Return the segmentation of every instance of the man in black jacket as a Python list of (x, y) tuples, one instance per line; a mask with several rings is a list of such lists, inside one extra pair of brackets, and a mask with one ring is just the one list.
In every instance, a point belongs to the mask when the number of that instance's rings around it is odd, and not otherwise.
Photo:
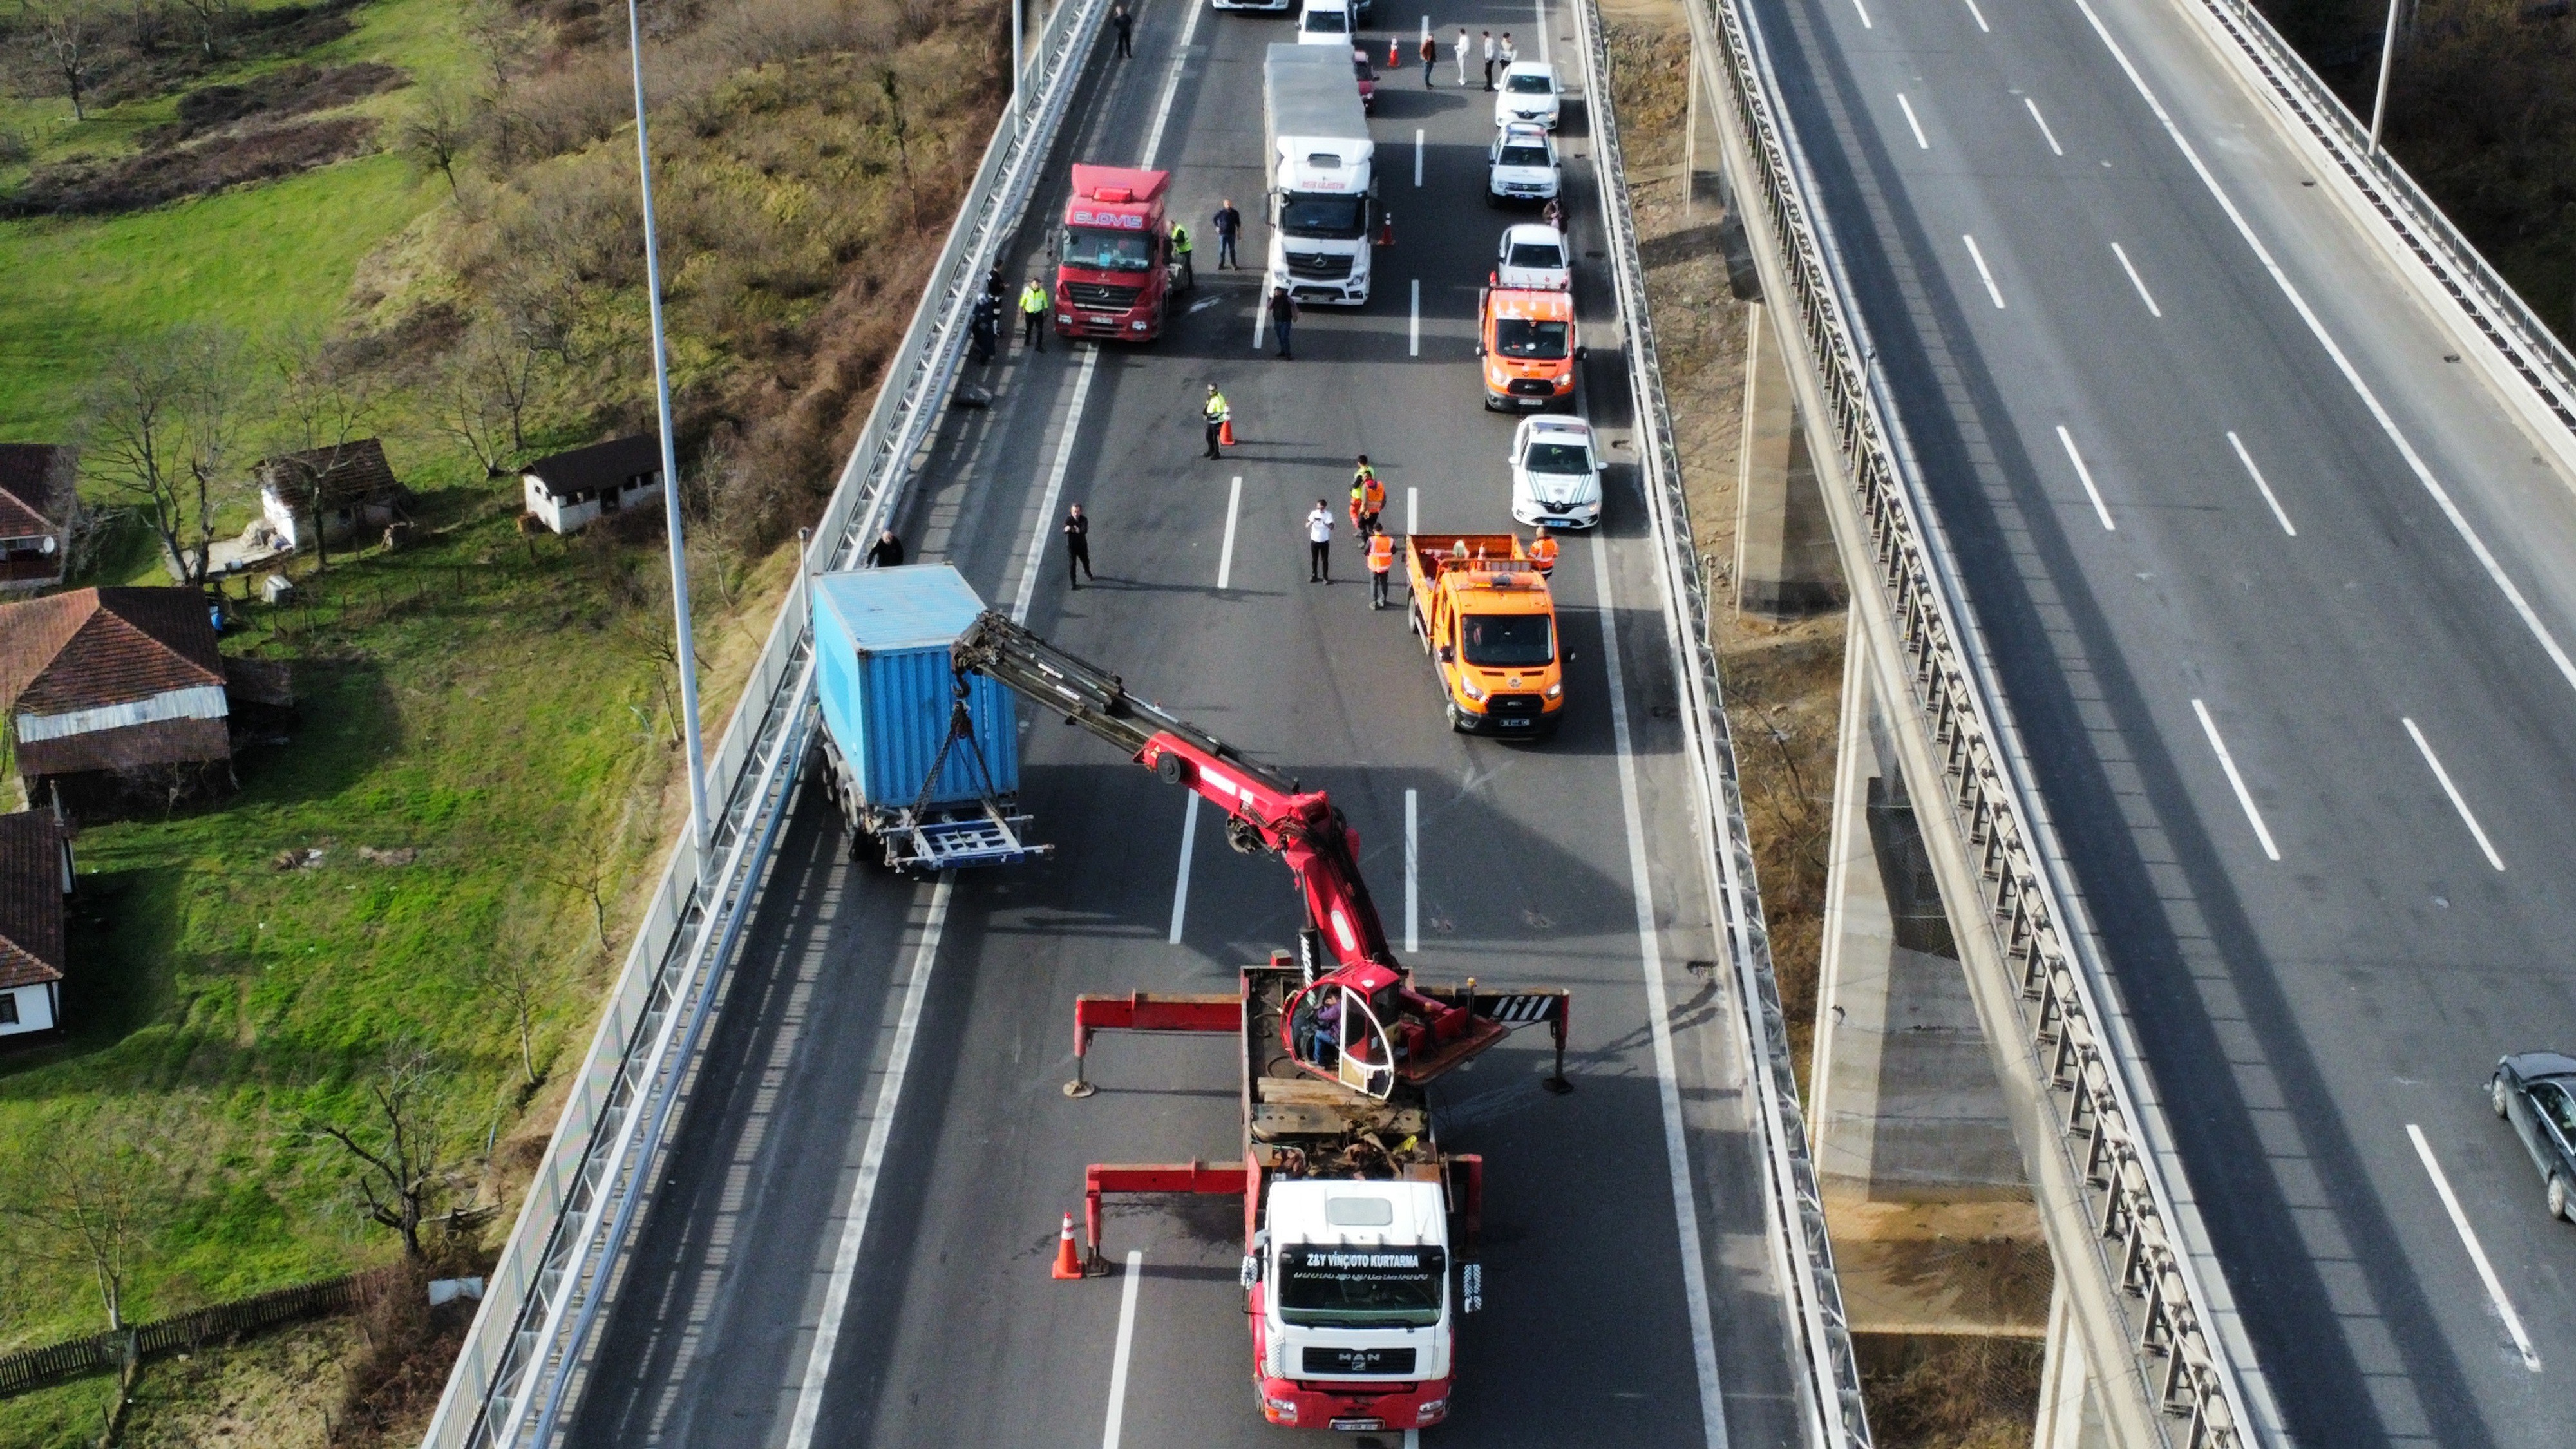
[[(1061, 530), (1066, 537), (1068, 564), (1068, 580), (1072, 588), (1078, 591), (1083, 577), (1097, 578), (1092, 573), (1087, 541), (1089, 521), (1079, 504), (1073, 504), (1070, 508)], [(1076, 576), (1077, 568), (1081, 577)]]
[(866, 555), (866, 565), (871, 568), (900, 566), (905, 563), (906, 557), (904, 546), (892, 529), (885, 529)]

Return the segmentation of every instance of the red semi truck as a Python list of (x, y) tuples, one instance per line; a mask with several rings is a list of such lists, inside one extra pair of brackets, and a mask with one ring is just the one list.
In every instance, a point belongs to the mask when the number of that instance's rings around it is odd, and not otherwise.
[(1299, 955), (1244, 968), (1236, 994), (1079, 996), (1075, 1010), (1076, 1077), (1066, 1094), (1090, 1096), (1085, 1064), (1093, 1035), (1103, 1031), (1210, 1033), (1235, 1037), (1243, 1131), (1229, 1161), (1092, 1165), (1086, 1173), (1084, 1274), (1108, 1272), (1099, 1248), (1104, 1194), (1195, 1193), (1241, 1197), (1245, 1238), (1241, 1276), (1252, 1330), (1252, 1379), (1269, 1422), (1318, 1429), (1403, 1432), (1446, 1419), (1458, 1365), (1458, 1320), (1481, 1306), (1481, 1270), (1474, 1257), (1482, 1203), (1483, 1159), (1440, 1147), (1425, 1084), (1505, 1040), (1516, 1026), (1545, 1023), (1553, 1035), (1559, 1091), (1571, 1007), (1566, 990), (1419, 985), (1394, 958), (1358, 866), (1358, 837), (1332, 803), (1125, 690), (1123, 682), (988, 611), (951, 648), (956, 671), (983, 673), (1055, 711), (1227, 811), (1227, 838), (1237, 849), (1281, 855), (1305, 898)]
[(1054, 290), (1054, 327), (1061, 337), (1152, 341), (1165, 325), (1172, 281), (1166, 203), (1169, 175), (1163, 171), (1076, 164), (1057, 248), (1057, 271)]

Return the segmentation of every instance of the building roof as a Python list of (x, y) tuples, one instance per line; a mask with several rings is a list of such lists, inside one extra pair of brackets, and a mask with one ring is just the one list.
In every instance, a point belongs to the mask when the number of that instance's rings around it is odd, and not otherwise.
[(307, 496), (315, 472), (319, 471), (323, 501), (333, 505), (375, 502), (401, 495), (403, 488), (392, 473), (379, 440), (371, 437), (352, 441), (342, 445), (279, 455), (258, 461), (253, 471), (260, 484), (299, 500)]
[(70, 447), (45, 444), (0, 443), (0, 537), (29, 537), (56, 532), (75, 502), (77, 451)]
[(624, 437), (544, 457), (528, 465), (522, 472), (537, 478), (554, 498), (563, 499), (579, 494), (622, 487), (632, 478), (658, 476), (661, 470), (659, 434), (642, 434)]
[(0, 990), (63, 980), (65, 959), (65, 916), (62, 885), (63, 826), (47, 811), (28, 811), (0, 816)]
[(0, 605), (0, 708), (15, 713), (53, 714), (131, 702), (173, 690), (225, 683), (224, 670), (204, 597), (193, 587), (117, 587), (80, 589), (36, 600)]

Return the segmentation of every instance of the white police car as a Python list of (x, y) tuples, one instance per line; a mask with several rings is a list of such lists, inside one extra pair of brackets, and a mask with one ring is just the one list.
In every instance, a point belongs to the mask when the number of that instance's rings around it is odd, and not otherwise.
[(1511, 515), (1522, 524), (1587, 529), (1600, 523), (1602, 504), (1601, 464), (1588, 423), (1574, 417), (1542, 415), (1525, 418), (1518, 426), (1508, 458), (1511, 466)]
[(1494, 124), (1500, 128), (1518, 122), (1529, 122), (1553, 130), (1559, 125), (1561, 110), (1561, 90), (1553, 65), (1541, 62), (1519, 61), (1509, 66), (1500, 79), (1494, 110)]
[(1517, 123), (1504, 127), (1496, 136), (1489, 151), (1489, 176), (1487, 194), (1488, 205), (1509, 201), (1543, 203), (1559, 196), (1561, 177), (1558, 154), (1552, 138), (1544, 128), (1534, 123)]

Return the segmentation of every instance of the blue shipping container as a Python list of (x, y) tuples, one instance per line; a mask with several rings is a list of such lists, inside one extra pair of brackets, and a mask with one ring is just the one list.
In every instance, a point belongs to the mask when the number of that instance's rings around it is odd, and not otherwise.
[[(984, 610), (979, 596), (950, 564), (928, 564), (826, 574), (812, 580), (813, 626), (817, 655), (817, 691), (825, 728), (852, 768), (864, 807), (895, 811), (915, 805), (948, 732), (955, 689), (949, 649)], [(968, 677), (968, 706), (975, 736), (995, 794), (1012, 795), (1018, 786), (1019, 748), (1014, 696), (1004, 685), (977, 673)], [(987, 787), (963, 742), (951, 749), (927, 800), (932, 808), (976, 803)]]

